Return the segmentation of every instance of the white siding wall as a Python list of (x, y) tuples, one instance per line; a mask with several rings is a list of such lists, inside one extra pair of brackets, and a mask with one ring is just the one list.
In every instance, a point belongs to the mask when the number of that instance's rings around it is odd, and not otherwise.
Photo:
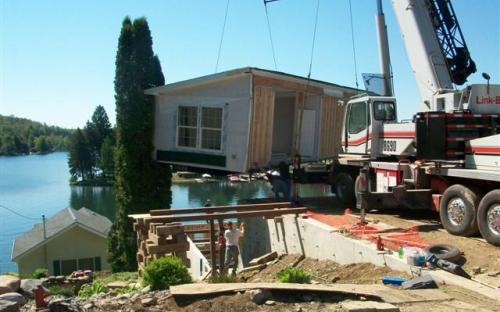
[[(171, 91), (163, 95), (155, 96), (156, 109), (155, 120), (155, 134), (154, 138), (155, 150), (193, 152), (226, 156), (226, 168), (212, 167), (216, 169), (222, 169), (232, 171), (245, 171), (248, 145), (249, 119), (251, 98), (251, 74), (222, 81), (176, 91)], [(224, 109), (223, 118), (223, 128), (222, 151), (214, 151), (190, 149), (177, 146), (177, 116), (178, 106), (195, 105), (215, 107), (220, 107)], [(198, 167), (207, 167), (205, 164)], [(197, 164), (185, 164), (195, 166)]]

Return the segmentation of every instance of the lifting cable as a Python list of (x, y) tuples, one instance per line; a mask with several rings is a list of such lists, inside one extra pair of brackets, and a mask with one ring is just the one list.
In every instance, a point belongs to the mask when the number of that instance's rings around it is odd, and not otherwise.
[(222, 30), (221, 35), (218, 52), (216, 64), (215, 69), (215, 73), (219, 72), (218, 71), (218, 68), (221, 52), (222, 45), (224, 36), (226, 23), (227, 19), (228, 13), (229, 4), (230, 0), (227, 0), (227, 1), (224, 20)]
[(358, 88), (358, 82), (357, 65), (357, 61), (355, 43), (355, 37), (353, 23), (353, 18), (352, 9), (351, 0), (349, 0), (349, 5), (350, 21), (351, 33), (352, 45), (354, 62), (355, 82), (357, 90)]
[(308, 91), (311, 80), (312, 67), (313, 63), (314, 56), (314, 52), (316, 37), (318, 20), (320, 0), (317, 0), (315, 16), (314, 29), (313, 31), (312, 42), (310, 60), (309, 68), (307, 76), (307, 81), (303, 99), (301, 101), (299, 97), (297, 116), (297, 130), (295, 136), (296, 137), (295, 141), (294, 152), (298, 154), (300, 150), (301, 134), (302, 125), (303, 117), (303, 113), (308, 94)]
[(272, 54), (274, 63), (274, 67), (277, 72), (277, 64), (276, 60), (275, 51), (272, 34), (269, 17), (267, 6), (267, 3), (270, 2), (279, 1), (277, 0), (263, 0), (264, 4), (265, 11), (267, 22), (268, 31), (271, 45)]

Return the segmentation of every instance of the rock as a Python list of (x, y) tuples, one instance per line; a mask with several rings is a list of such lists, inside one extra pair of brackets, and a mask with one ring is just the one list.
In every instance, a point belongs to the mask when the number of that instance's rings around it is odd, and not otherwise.
[[(20, 288), (23, 294), (27, 297), (33, 299), (35, 295), (34, 294), (35, 289), (39, 286), (42, 285), (42, 281), (38, 279), (24, 279), (22, 280), (21, 281)], [(44, 289), (45, 293), (49, 293), (48, 289), (44, 287)]]
[(245, 293), (247, 293), (250, 295), (250, 299), (255, 303), (258, 305), (260, 305), (264, 303), (270, 298), (272, 297), (272, 295), (270, 291), (265, 289), (264, 290), (260, 289), (252, 289), (254, 290), (249, 290)]
[(141, 291), (141, 293), (147, 293), (151, 291), (151, 286), (148, 286), (144, 287)]
[(399, 312), (400, 310), (399, 308), (391, 304), (383, 302), (367, 301), (343, 301), (342, 304), (342, 308), (347, 312), (369, 312), (373, 311), (392, 312)]
[(266, 254), (260, 257), (252, 259), (248, 264), (250, 265), (248, 266), (254, 266), (260, 264), (264, 264), (277, 258), (278, 256), (277, 252), (275, 251)]
[(18, 291), (20, 286), (20, 280), (18, 277), (7, 275), (1, 275), (0, 278), (0, 295), (2, 294), (14, 292)]
[(26, 304), (27, 302), (26, 298), (22, 295), (16, 292), (9, 292), (11, 293), (7, 293), (0, 295), (0, 300), (3, 301), (7, 301), (14, 302), (21, 306), (22, 305)]
[(87, 310), (88, 310), (94, 307), (94, 305), (91, 301), (91, 303), (88, 303), (83, 306), (84, 309)]
[(267, 305), (272, 306), (276, 304), (276, 302), (272, 300), (268, 300), (264, 303)]
[(476, 266), (472, 268), (472, 273), (475, 274), (480, 274), (482, 270), (480, 266)]
[(122, 281), (113, 281), (115, 282), (111, 282), (106, 285), (109, 289), (115, 289), (126, 288), (128, 286), (128, 282)]
[(141, 300), (141, 304), (145, 307), (153, 305), (156, 303), (156, 299), (154, 298), (146, 298)]
[(83, 311), (79, 306), (75, 299), (71, 298), (67, 298), (69, 299), (57, 299), (52, 301), (48, 303), (48, 307), (51, 312), (79, 312)]
[(15, 312), (19, 311), (19, 307), (17, 303), (16, 302), (0, 300), (0, 311), (5, 312)]
[(487, 275), (491, 277), (495, 277), (499, 275), (500, 275), (500, 271), (495, 271), (491, 272), (488, 272)]
[(140, 296), (139, 293), (135, 293), (131, 296), (130, 300), (133, 301), (134, 301)]

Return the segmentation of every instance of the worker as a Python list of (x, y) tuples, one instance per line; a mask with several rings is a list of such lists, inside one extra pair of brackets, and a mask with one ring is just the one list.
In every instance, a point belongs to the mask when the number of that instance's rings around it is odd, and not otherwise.
[(303, 174), (303, 170), (301, 167), (301, 158), (300, 154), (295, 154), (293, 159), (292, 166), (292, 179), (293, 183), (292, 192), (292, 205), (294, 206), (298, 204), (299, 196), (299, 183), (301, 180)]
[[(279, 202), (282, 201), (289, 201), (290, 199), (290, 188), (289, 181), (288, 181), (284, 179), (283, 178), (278, 171), (273, 170), (267, 172), (266, 175), (268, 181), (272, 186), (272, 190), (274, 194), (275, 198), (275, 201)], [(283, 199), (280, 198), (280, 194), (283, 194)]]
[(240, 229), (233, 229), (233, 223), (234, 222), (230, 221), (227, 223), (228, 227), (224, 233), (224, 236), (226, 244), (225, 264), (224, 265), (225, 271), (232, 262), (232, 275), (235, 275), (238, 267), (239, 249), (239, 239), (244, 236), (245, 228), (245, 224), (241, 222)]

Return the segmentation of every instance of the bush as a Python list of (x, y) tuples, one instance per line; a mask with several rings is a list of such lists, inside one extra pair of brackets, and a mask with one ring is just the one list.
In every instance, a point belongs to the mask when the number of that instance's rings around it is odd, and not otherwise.
[(102, 281), (96, 281), (91, 284), (87, 284), (83, 285), (78, 293), (78, 296), (81, 297), (87, 298), (99, 293), (104, 293), (108, 291), (107, 287), (105, 285)]
[(74, 288), (72, 287), (68, 287), (54, 286), (50, 286), (49, 289), (51, 295), (60, 295), (66, 297), (72, 297), (75, 295), (74, 292)]
[(277, 277), (280, 282), (287, 283), (298, 283), (302, 284), (306, 283), (310, 283), (311, 277), (308, 273), (301, 269), (291, 267), (287, 267), (281, 271), (277, 274)]
[(209, 279), (209, 283), (234, 283), (238, 282), (237, 278), (234, 276), (229, 276), (225, 274), (215, 274), (217, 275), (212, 275)]
[(48, 277), (48, 270), (44, 268), (38, 268), (34, 270), (32, 274), (32, 278), (36, 279), (40, 279), (46, 277)]
[(167, 256), (152, 261), (144, 267), (143, 276), (143, 282), (144, 286), (150, 285), (153, 290), (160, 290), (167, 289), (172, 285), (191, 283), (192, 281), (190, 274), (181, 259), (173, 256)]

